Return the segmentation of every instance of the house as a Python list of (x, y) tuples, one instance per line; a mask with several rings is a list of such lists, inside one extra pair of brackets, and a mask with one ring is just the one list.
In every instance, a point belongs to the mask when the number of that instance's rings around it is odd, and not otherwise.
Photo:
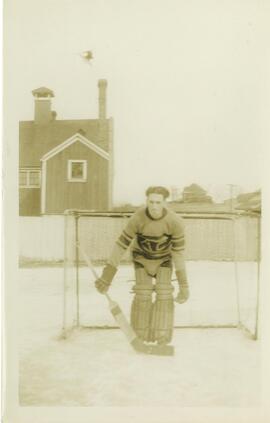
[(241, 210), (249, 211), (250, 212), (261, 213), (261, 190), (257, 190), (257, 191), (249, 193), (246, 193), (238, 195), (237, 200), (236, 209)]
[(21, 121), (19, 129), (19, 141), (20, 145), (19, 158), (19, 201), (20, 215), (29, 216), (44, 214), (62, 214), (66, 209), (107, 210), (112, 207), (112, 139), (113, 135), (112, 118), (106, 118), (106, 97), (107, 81), (103, 79), (98, 81), (99, 99), (99, 115), (97, 119), (66, 120), (57, 120), (56, 112), (51, 110), (51, 103), (55, 93), (46, 87), (41, 87), (32, 91), (35, 103), (34, 121)]
[(185, 203), (211, 203), (213, 202), (211, 196), (207, 195), (207, 194), (206, 190), (205, 190), (197, 184), (194, 183), (189, 186), (185, 187), (182, 194), (182, 201)]

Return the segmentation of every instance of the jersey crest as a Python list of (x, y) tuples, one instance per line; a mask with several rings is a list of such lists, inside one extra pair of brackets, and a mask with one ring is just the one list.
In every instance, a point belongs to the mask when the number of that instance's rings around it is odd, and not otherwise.
[(171, 244), (171, 235), (164, 234), (161, 236), (149, 236), (141, 234), (137, 234), (137, 240), (138, 244), (142, 251), (146, 253), (148, 255), (159, 255), (165, 252), (167, 252)]

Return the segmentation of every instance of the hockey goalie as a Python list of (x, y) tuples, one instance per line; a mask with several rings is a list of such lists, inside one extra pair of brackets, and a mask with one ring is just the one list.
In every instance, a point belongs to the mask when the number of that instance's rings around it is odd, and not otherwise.
[[(185, 243), (183, 221), (177, 214), (167, 209), (166, 202), (170, 192), (164, 187), (155, 186), (147, 189), (146, 194), (146, 206), (141, 208), (129, 219), (128, 223), (116, 242), (100, 277), (96, 280), (95, 285), (98, 291), (103, 294), (107, 292), (117, 271), (121, 258), (126, 250), (130, 245), (135, 272), (135, 284), (133, 288), (134, 296), (131, 308), (131, 324), (139, 339), (145, 342), (156, 343), (160, 345), (166, 345), (170, 343), (173, 335), (174, 317), (174, 300), (180, 304), (186, 302), (189, 297), (189, 289), (185, 266), (184, 253)], [(173, 293), (174, 289), (172, 281), (173, 264), (180, 289), (174, 299)]]

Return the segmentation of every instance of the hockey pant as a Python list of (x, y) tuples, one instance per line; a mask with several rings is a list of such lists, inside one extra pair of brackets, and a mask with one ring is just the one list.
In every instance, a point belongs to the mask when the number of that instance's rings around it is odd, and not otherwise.
[[(149, 342), (157, 342), (160, 344), (166, 344), (171, 341), (173, 332), (174, 312), (173, 287), (171, 283), (172, 269), (168, 267), (159, 267), (156, 277), (156, 283), (154, 286), (152, 278), (143, 267), (135, 267), (136, 283), (133, 289), (135, 294), (131, 308), (131, 324), (134, 330), (140, 339)], [(152, 302), (152, 297), (154, 292), (157, 294), (154, 302)]]

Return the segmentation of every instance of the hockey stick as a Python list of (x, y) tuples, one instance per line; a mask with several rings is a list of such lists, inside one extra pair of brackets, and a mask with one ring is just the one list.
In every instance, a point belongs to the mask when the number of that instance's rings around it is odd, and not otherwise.
[[(120, 307), (116, 302), (112, 300), (108, 293), (104, 293), (108, 301), (110, 310), (115, 320), (126, 337), (131, 346), (138, 352), (146, 354), (169, 356), (172, 356), (174, 353), (174, 347), (169, 345), (147, 345), (141, 340), (138, 337), (126, 318)], [(87, 265), (91, 271), (95, 279), (98, 279), (99, 277), (91, 261), (84, 251), (80, 245), (77, 245)]]

